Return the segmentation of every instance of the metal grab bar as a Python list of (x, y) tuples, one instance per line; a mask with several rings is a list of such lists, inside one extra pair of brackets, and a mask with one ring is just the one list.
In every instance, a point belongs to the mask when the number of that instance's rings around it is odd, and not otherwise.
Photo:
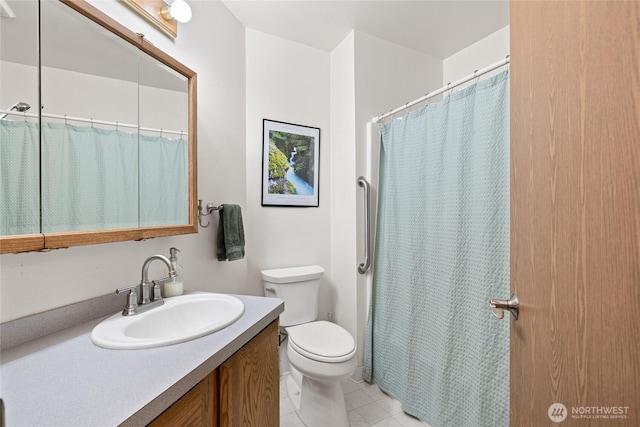
[(364, 262), (359, 264), (358, 269), (359, 274), (365, 274), (369, 269), (371, 264), (370, 255), (371, 250), (370, 235), (370, 186), (366, 179), (362, 176), (359, 176), (357, 182), (359, 186), (364, 188), (364, 208), (365, 228), (364, 232), (365, 250), (365, 257)]

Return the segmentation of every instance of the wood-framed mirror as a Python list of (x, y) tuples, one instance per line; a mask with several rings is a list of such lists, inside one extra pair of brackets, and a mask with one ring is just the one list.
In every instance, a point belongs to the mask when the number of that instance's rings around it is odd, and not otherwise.
[[(0, 253), (23, 252), (193, 233), (197, 233), (197, 178), (196, 73), (83, 0), (44, 0), (37, 2), (7, 1), (8, 7), (14, 6), (24, 28), (13, 28), (19, 20), (11, 20), (2, 24), (2, 89), (6, 96), (0, 96), (0, 124), (3, 158), (14, 156), (0, 178), (0, 195), (3, 206), (0, 218)], [(30, 49), (11, 49), (6, 46), (23, 36)], [(32, 10), (19, 9), (28, 4)]]

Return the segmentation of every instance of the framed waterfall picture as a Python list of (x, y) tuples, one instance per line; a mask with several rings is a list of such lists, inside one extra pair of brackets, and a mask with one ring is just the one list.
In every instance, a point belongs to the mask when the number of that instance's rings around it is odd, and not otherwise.
[(317, 128), (264, 119), (263, 124), (263, 152), (262, 175), (262, 206), (315, 207), (319, 207), (319, 161), (320, 129)]

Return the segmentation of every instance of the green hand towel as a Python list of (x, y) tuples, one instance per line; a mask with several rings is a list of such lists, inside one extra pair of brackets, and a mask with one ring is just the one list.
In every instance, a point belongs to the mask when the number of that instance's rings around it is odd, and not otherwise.
[(220, 219), (218, 227), (217, 244), (217, 260), (222, 261), (227, 260), (231, 261), (244, 258), (245, 252), (245, 241), (241, 209), (239, 205), (231, 204), (223, 204), (220, 213)]

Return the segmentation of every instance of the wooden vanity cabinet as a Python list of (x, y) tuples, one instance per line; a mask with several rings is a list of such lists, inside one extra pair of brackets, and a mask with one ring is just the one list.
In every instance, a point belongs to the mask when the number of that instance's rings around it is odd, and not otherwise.
[(181, 398), (159, 416), (149, 425), (150, 427), (173, 426), (190, 426), (213, 427), (219, 426), (218, 419), (218, 369), (216, 369), (195, 386)]
[(220, 427), (248, 426), (279, 427), (279, 365), (278, 342), (278, 320), (266, 328), (219, 367), (220, 394), (219, 399)]
[(277, 319), (245, 345), (152, 422), (149, 427), (178, 426), (226, 427), (243, 426), (279, 427), (279, 371), (278, 348), (278, 323)]

